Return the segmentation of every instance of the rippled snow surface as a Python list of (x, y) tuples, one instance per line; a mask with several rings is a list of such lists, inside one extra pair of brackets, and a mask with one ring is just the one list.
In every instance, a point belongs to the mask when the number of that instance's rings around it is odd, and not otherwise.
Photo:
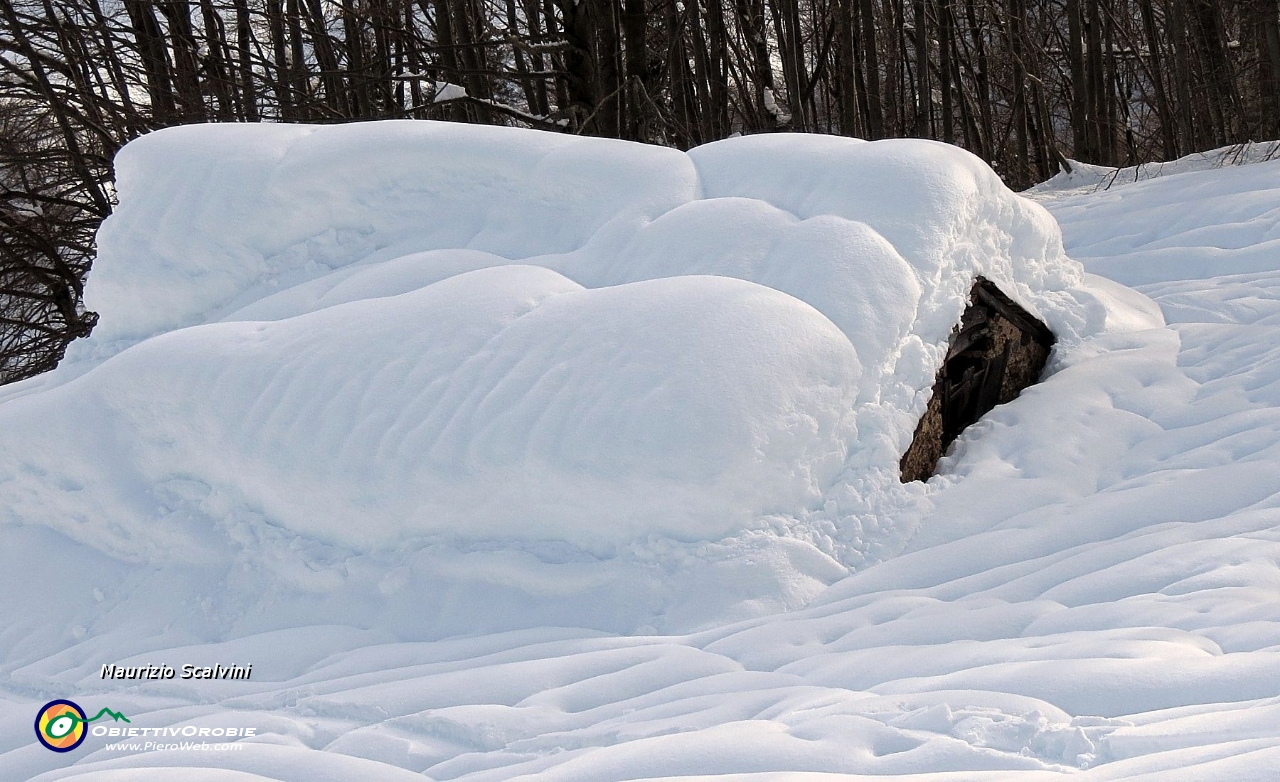
[[(899, 774), (928, 779), (1276, 779), (1280, 765), (1280, 263), (1265, 261), (1280, 213), (1279, 162), (1183, 173), (1101, 188), (1060, 180), (1035, 193), (1051, 212), (1006, 190), (982, 162), (942, 144), (780, 136), (733, 139), (685, 153), (598, 140), (434, 123), (376, 123), (339, 127), (198, 127), (163, 131), (129, 145), (118, 160), (121, 208), (104, 226), (87, 296), (103, 322), (55, 373), (0, 390), (0, 556), (11, 587), (0, 598), (0, 755), (4, 778), (617, 780), (732, 775), (753, 780)], [(1060, 336), (1047, 380), (969, 429), (928, 484), (898, 485), (895, 462), (908, 442), (974, 275), (991, 277)], [(30, 728), (39, 704), (61, 697), (126, 713), (135, 727), (257, 727), (234, 751), (153, 751), (92, 736), (66, 756), (38, 747)], [(251, 681), (102, 681), (102, 664), (253, 664)]]

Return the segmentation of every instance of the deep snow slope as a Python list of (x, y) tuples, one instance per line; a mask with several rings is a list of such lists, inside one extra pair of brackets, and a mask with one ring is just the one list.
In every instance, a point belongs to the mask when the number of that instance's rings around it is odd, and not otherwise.
[[(679, 631), (801, 604), (853, 568), (903, 550), (929, 501), (926, 486), (899, 484), (898, 468), (976, 274), (991, 278), (1055, 327), (1062, 365), (1095, 351), (1085, 343), (1154, 316), (1084, 282), (1046, 211), (1010, 193), (978, 159), (943, 144), (778, 136), (733, 139), (690, 152), (549, 134), (438, 123), (394, 122), (337, 126), (207, 126), (155, 133), (126, 148), (116, 162), (121, 206), (100, 231), (100, 255), (85, 295), (102, 323), (55, 377), (34, 382), (0, 410), (0, 479), (9, 498), (0, 520), (45, 527), (118, 561), (160, 566), (204, 561), (233, 569), (253, 607), (232, 599), (217, 621), (272, 629), (280, 608), (260, 613), (252, 596), (279, 582), (309, 605), (313, 589), (362, 595), (347, 609), (290, 607), (318, 620), (355, 621), (368, 611), (411, 612), (415, 639), (554, 623), (619, 632)], [(353, 558), (372, 561), (350, 574), (342, 564)], [(217, 588), (220, 605), (238, 586)]]
[(1029, 191), (1033, 197), (1050, 207), (1061, 224), (1073, 258), (1084, 261), (1091, 270), (1131, 286), (1170, 280), (1200, 280), (1228, 275), (1275, 271), (1280, 238), (1275, 216), (1277, 183), (1274, 163), (1280, 154), (1280, 141), (1229, 147), (1173, 161), (1117, 170), (1077, 164), (1077, 171), (1061, 174)]
[[(1064, 225), (1067, 254), (1047, 214), (1003, 189), (981, 162), (936, 144), (783, 137), (730, 140), (683, 155), (608, 142), (417, 123), (349, 128), (197, 128), (152, 135), (121, 157), (121, 210), (105, 227), (89, 295), (104, 324), (56, 373), (5, 390), (0, 400), (0, 554), (15, 585), (0, 606), (0, 776), (6, 778), (611, 780), (700, 777), (821, 780), (891, 774), (910, 779), (1274, 779), (1280, 776), (1280, 322), (1280, 264), (1233, 277), (1235, 258), (1277, 229), (1276, 163), (1163, 177), (1093, 193), (1037, 192)], [(900, 487), (891, 478), (973, 274), (987, 274), (1048, 320), (1062, 338), (1047, 380), (966, 432), (929, 484)], [(37, 746), (30, 725), (40, 704), (58, 696), (124, 712), (138, 727), (257, 727), (257, 734), (221, 751), (126, 749), (94, 736), (67, 756)], [(105, 664), (254, 664), (250, 681), (102, 681)], [(1150, 297), (1084, 272), (1067, 256), (1136, 283)], [(1168, 262), (1153, 268), (1136, 260), (1156, 244)]]

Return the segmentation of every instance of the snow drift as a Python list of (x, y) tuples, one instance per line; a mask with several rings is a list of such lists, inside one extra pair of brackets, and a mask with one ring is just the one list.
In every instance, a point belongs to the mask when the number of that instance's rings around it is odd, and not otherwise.
[[(1175, 280), (1200, 280), (1228, 275), (1274, 272), (1279, 239), (1273, 217), (1274, 203), (1266, 194), (1275, 187), (1270, 182), (1273, 161), (1280, 155), (1280, 141), (1260, 143), (1247, 143), (1191, 155), (1173, 162), (1147, 164), (1118, 170), (1076, 163), (1072, 174), (1062, 173), (1027, 193), (1052, 208), (1072, 249), (1072, 256), (1087, 263), (1091, 271), (1131, 286)], [(1113, 215), (1123, 215), (1123, 219), (1106, 219)]]
[[(36, 403), (47, 409), (22, 417), (79, 426), (86, 417), (103, 433), (71, 467), (54, 448), (5, 448), (27, 476), (19, 516), (33, 512), (73, 480), (97, 498), (127, 482), (134, 489), (114, 507), (65, 508), (63, 531), (124, 556), (155, 556), (139, 549), (156, 488), (181, 481), (253, 510), (268, 522), (331, 544), (384, 548), (423, 534), (458, 540), (550, 540), (602, 555), (646, 535), (705, 542), (752, 529), (795, 530), (805, 515), (823, 511), (837, 482), (866, 481), (862, 500), (899, 505), (923, 489), (898, 487), (895, 473), (975, 274), (989, 277), (1055, 328), (1066, 351), (1104, 326), (1105, 310), (1082, 286), (1081, 268), (1064, 256), (1056, 226), (1042, 209), (1010, 193), (980, 160), (940, 143), (778, 136), (732, 139), (683, 154), (673, 150), (531, 132), (408, 122), (326, 127), (192, 127), (156, 133), (129, 146), (117, 160), (121, 207), (105, 224), (86, 302), (102, 315), (98, 332), (77, 354), (102, 366)], [(858, 548), (832, 539), (825, 550), (848, 561)], [(41, 436), (16, 424), (4, 429), (30, 445)]]
[[(1140, 293), (1081, 272), (1044, 210), (1007, 192), (979, 162), (938, 144), (775, 137), (737, 139), (684, 154), (630, 145), (479, 128), (394, 124), (336, 128), (191, 128), (150, 135), (123, 153), (121, 209), (107, 225), (89, 294), (104, 323), (56, 372), (0, 391), (0, 569), (10, 577), (0, 605), (0, 775), (13, 779), (134, 778), (573, 780), (900, 774), (917, 779), (1275, 779), (1280, 771), (1280, 539), (1279, 272), (1269, 270), (1197, 280), (1190, 274), (1241, 271), (1219, 240), (1228, 233), (1250, 265), (1276, 228), (1275, 164), (1149, 180), (1100, 194), (1041, 193), (1067, 226), (1068, 250), (1089, 266), (1159, 278)], [(895, 468), (974, 274), (990, 277), (1059, 334), (1050, 376), (964, 433), (929, 484), (898, 485)], [(69, 757), (42, 750), (28, 731), (40, 703), (64, 697), (125, 712), (137, 727), (257, 726), (233, 753), (155, 752), (90, 739)], [(102, 664), (254, 663), (251, 682), (106, 681)], [(1137, 259), (1158, 245), (1168, 262), (1141, 269)]]

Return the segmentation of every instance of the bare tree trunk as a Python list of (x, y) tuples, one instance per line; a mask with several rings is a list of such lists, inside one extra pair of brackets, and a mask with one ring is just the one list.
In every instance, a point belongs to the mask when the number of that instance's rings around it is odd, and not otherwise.
[[(236, 15), (238, 74), (243, 114), (243, 119), (248, 122), (258, 122), (260, 118), (257, 93), (254, 81), (251, 47), (252, 41), (251, 18), (246, 0), (234, 0)], [(278, 12), (278, 1), (275, 6)]]
[(564, 57), (570, 127), (577, 133), (597, 133), (600, 127), (597, 111), (600, 106), (599, 77), (592, 45), (595, 35), (593, 4), (584, 0), (558, 0), (564, 21), (564, 32), (567, 45)]
[(1024, 11), (1020, 0), (1010, 0), (1007, 11), (1006, 27), (1012, 63), (1012, 121), (1016, 144), (1016, 156), (1014, 166), (1011, 173), (1016, 184), (1030, 184), (1031, 170), (1028, 133), (1028, 115), (1026, 101), (1026, 84), (1024, 40), (1021, 27)]
[(992, 103), (989, 66), (985, 37), (979, 25), (973, 0), (965, 0), (967, 25), (976, 56), (975, 78), (979, 115), (979, 126), (982, 132), (978, 153), (986, 159), (991, 160), (994, 154), (994, 113)]
[[(623, 31), (625, 46), (625, 76), (628, 86), (627, 119), (624, 137), (638, 141), (648, 141), (656, 137), (652, 128), (660, 119), (652, 116), (650, 89), (651, 79), (648, 64), (648, 54), (646, 38), (648, 23), (646, 0), (624, 0), (623, 15)], [(673, 72), (672, 79), (678, 82), (680, 75)]]
[(203, 122), (209, 118), (204, 105), (199, 78), (198, 48), (191, 23), (190, 10), (186, 0), (172, 0), (159, 6), (168, 23), (170, 43), (173, 53), (173, 83), (176, 102), (187, 119)]
[(931, 138), (931, 127), (932, 101), (929, 79), (929, 64), (928, 31), (926, 7), (926, 0), (914, 0), (914, 24), (913, 39), (915, 58), (916, 83), (915, 118), (915, 134), (921, 138)]
[(320, 78), (325, 90), (324, 106), (335, 116), (348, 119), (352, 116), (348, 102), (342, 75), (327, 27), (326, 20), (320, 0), (307, 0), (304, 20), (307, 25), (316, 59), (320, 70)]
[(883, 138), (885, 134), (884, 112), (881, 99), (880, 67), (877, 46), (874, 5), (873, 0), (857, 0), (860, 5), (860, 13), (862, 28), (862, 47), (866, 78), (866, 92), (868, 108), (868, 132), (871, 139)]
[(939, 51), (939, 83), (941, 103), (942, 140), (948, 143), (955, 143), (954, 122), (952, 68), (952, 57), (954, 44), (953, 19), (951, 6), (952, 0), (938, 0), (936, 8), (938, 27)]
[(1156, 24), (1151, 0), (1138, 0), (1143, 21), (1143, 28), (1147, 42), (1151, 76), (1156, 102), (1156, 109), (1159, 116), (1164, 156), (1166, 160), (1175, 159), (1179, 154), (1176, 132), (1176, 122), (1165, 86), (1166, 77), (1163, 71), (1163, 62), (1160, 37)]
[(206, 85), (217, 106), (216, 118), (222, 121), (227, 121), (239, 117), (233, 106), (232, 92), (234, 81), (231, 76), (229, 51), (226, 44), (227, 39), (225, 27), (220, 16), (213, 7), (211, 0), (199, 0), (204, 30), (204, 45), (207, 67)]

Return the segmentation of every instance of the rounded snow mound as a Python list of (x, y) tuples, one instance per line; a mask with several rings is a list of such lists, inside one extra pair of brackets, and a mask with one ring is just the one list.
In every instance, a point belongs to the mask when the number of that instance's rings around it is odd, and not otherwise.
[(114, 556), (147, 559), (256, 546), (283, 533), (351, 551), (399, 551), (413, 540), (470, 551), (536, 551), (541, 563), (623, 555), (683, 561), (670, 551), (749, 535), (758, 560), (760, 535), (815, 547), (822, 579), (889, 550), (911, 533), (888, 522), (927, 496), (927, 486), (899, 484), (897, 471), (975, 277), (986, 276), (1057, 333), (1059, 364), (1086, 338), (1121, 323), (1124, 306), (1086, 287), (1081, 267), (1064, 255), (1057, 225), (1042, 208), (1015, 195), (977, 158), (943, 143), (781, 135), (729, 139), (690, 152), (527, 131), (425, 122), (385, 122), (338, 126), (195, 126), (157, 132), (128, 145), (117, 158), (120, 207), (103, 225), (85, 299), (102, 317), (94, 337), (77, 345), (48, 390), (0, 405), (0, 467), (16, 521), (38, 520)]
[[(514, 265), (468, 272), (396, 297), (352, 302), (277, 322), (231, 322), (179, 330), (142, 342), (64, 389), (79, 408), (103, 411), (114, 440), (140, 448), (134, 466), (144, 485), (158, 485), (179, 475), (238, 490), (244, 501), (292, 531), (363, 547), (430, 532), (468, 538), (558, 539), (591, 549), (653, 533), (688, 539), (715, 539), (748, 525), (764, 510), (782, 511), (816, 502), (841, 471), (850, 442), (859, 362), (846, 336), (809, 305), (767, 287), (724, 277), (680, 277), (589, 290), (546, 268)], [(126, 508), (122, 518), (98, 517), (92, 525), (123, 530), (142, 508)]]

